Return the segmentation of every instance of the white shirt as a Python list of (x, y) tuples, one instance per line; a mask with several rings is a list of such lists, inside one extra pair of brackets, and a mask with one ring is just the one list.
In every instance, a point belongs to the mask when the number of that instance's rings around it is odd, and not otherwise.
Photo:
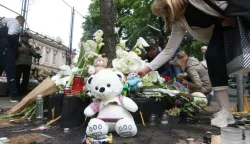
[(22, 27), (19, 23), (15, 18), (3, 18), (2, 21), (2, 23), (7, 25), (8, 29), (8, 33), (9, 35), (13, 35), (17, 34), (21, 32), (21, 27)]

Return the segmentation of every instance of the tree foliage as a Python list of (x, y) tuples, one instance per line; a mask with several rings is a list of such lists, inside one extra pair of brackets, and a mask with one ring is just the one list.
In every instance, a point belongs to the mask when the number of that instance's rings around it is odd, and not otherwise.
[[(149, 41), (149, 38), (154, 38), (157, 40), (158, 38), (152, 35), (152, 34), (149, 30), (147, 24), (148, 24), (159, 29), (160, 29), (159, 21), (157, 17), (158, 16), (153, 15), (151, 11), (151, 5), (153, 2), (153, 0), (114, 0), (116, 19), (115, 27), (120, 27), (119, 36), (124, 38), (122, 39), (128, 39), (128, 47), (132, 47), (136, 42), (139, 37), (142, 37)], [(92, 0), (92, 2), (89, 7), (89, 14), (85, 17), (85, 21), (83, 24), (84, 33), (83, 34), (82, 40), (85, 41), (93, 38), (93, 34), (96, 30), (100, 29), (100, 1), (98, 0)], [(190, 43), (188, 42), (184, 42), (183, 41), (182, 46), (187, 53), (191, 52), (193, 56), (197, 57), (201, 56), (200, 48), (203, 44), (197, 41), (193, 41), (192, 44), (192, 49), (190, 49)]]

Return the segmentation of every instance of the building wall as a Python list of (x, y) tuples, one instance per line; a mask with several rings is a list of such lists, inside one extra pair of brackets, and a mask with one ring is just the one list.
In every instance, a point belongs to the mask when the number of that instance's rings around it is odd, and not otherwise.
[(66, 49), (58, 48), (58, 47), (47, 44), (44, 42), (34, 39), (33, 45), (32, 43), (31, 43), (34, 47), (38, 47), (42, 50), (38, 53), (40, 53), (42, 57), (39, 62), (39, 66), (37, 66), (41, 69), (45, 69), (47, 71), (58, 71), (60, 66), (66, 64)]

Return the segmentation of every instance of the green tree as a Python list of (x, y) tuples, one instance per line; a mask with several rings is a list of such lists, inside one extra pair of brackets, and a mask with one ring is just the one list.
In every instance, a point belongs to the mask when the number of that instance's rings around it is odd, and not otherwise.
[[(151, 34), (146, 24), (148, 24), (159, 29), (159, 21), (157, 16), (153, 15), (151, 11), (151, 5), (154, 0), (114, 0), (115, 10), (115, 19), (116, 17), (115, 26), (120, 27), (119, 36), (129, 40), (127, 44), (131, 49), (136, 42), (139, 37), (142, 37), (147, 39), (152, 38), (159, 39)], [(93, 0), (89, 7), (89, 14), (85, 17), (85, 21), (83, 24), (83, 28), (84, 30), (82, 40), (85, 41), (93, 38), (93, 34), (96, 30), (100, 29), (100, 19), (101, 21), (100, 12), (100, 0)], [(203, 44), (197, 41), (192, 41), (192, 49), (190, 49), (190, 43), (184, 41), (181, 45), (185, 51), (189, 54), (191, 54), (196, 57), (202, 56), (201, 55), (200, 49)], [(166, 32), (167, 36), (169, 33)]]
[[(116, 16), (116, 24), (115, 22), (116, 27), (120, 27), (119, 35), (121, 36), (122, 35), (126, 38), (128, 38), (130, 42), (134, 44), (138, 38), (138, 37), (142, 37), (147, 38), (153, 37), (149, 30), (148, 29), (147, 24), (149, 24), (155, 27), (159, 28), (158, 20), (156, 16), (154, 16), (151, 12), (151, 5), (153, 1), (154, 0), (147, 0), (149, 1), (141, 0), (114, 0), (115, 10)], [(89, 14), (85, 17), (85, 21), (83, 24), (84, 33), (83, 34), (82, 40), (86, 40), (92, 38), (92, 34), (97, 30), (100, 28), (100, 4), (99, 0), (93, 0), (89, 7)]]

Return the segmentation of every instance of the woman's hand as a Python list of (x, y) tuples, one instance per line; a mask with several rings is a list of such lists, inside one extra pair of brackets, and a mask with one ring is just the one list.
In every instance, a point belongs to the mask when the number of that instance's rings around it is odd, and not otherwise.
[(188, 81), (186, 80), (182, 80), (182, 84), (186, 86), (188, 85)]
[(143, 69), (136, 71), (137, 75), (141, 76), (139, 77), (144, 77), (146, 75), (150, 72), (152, 71), (148, 66)]

